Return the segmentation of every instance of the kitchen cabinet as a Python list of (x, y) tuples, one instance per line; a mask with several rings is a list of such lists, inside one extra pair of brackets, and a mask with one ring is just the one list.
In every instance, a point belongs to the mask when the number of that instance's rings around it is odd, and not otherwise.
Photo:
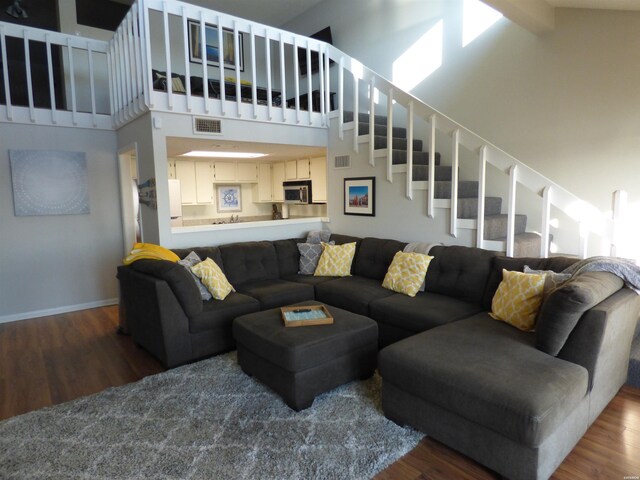
[(289, 181), (290, 180), (295, 180), (298, 178), (297, 175), (297, 160), (288, 160), (285, 164), (285, 180)]
[(176, 160), (175, 165), (175, 175), (178, 180), (180, 180), (181, 190), (181, 196), (182, 204), (197, 204), (196, 195), (196, 178), (194, 161), (188, 160)]
[(237, 162), (237, 181), (243, 183), (253, 183), (258, 182), (258, 165), (254, 162)]
[(274, 188), (272, 178), (272, 165), (269, 163), (257, 163), (258, 181), (253, 187), (253, 202), (256, 203), (273, 202), (273, 192)]
[(327, 190), (327, 161), (326, 157), (317, 157), (309, 160), (310, 176), (312, 183), (312, 198), (314, 203), (326, 203), (328, 199)]
[[(272, 198), (273, 202), (283, 202), (284, 200), (283, 182), (285, 181), (285, 162), (277, 162), (272, 164), (272, 189), (273, 187)], [(295, 166), (295, 160), (294, 163)]]
[(297, 179), (310, 179), (310, 161), (307, 157), (303, 159), (299, 159), (296, 161)]
[(223, 182), (237, 182), (237, 162), (214, 162), (213, 167), (213, 181), (218, 183)]
[(196, 192), (196, 202), (199, 204), (211, 204), (213, 201), (213, 189), (212, 168), (212, 164), (209, 162), (195, 162)]

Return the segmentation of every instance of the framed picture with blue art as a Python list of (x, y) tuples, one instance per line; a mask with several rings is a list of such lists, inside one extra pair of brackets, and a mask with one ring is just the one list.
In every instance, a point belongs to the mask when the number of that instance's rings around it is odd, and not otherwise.
[(221, 213), (230, 212), (242, 212), (241, 189), (241, 185), (217, 185), (217, 211)]
[(344, 215), (351, 215), (375, 216), (375, 177), (360, 177), (356, 178), (344, 178)]
[[(205, 24), (205, 48), (207, 65), (214, 66), (219, 66), (220, 57), (220, 53), (218, 29), (217, 25)], [(202, 63), (202, 47), (200, 23), (193, 20), (188, 20), (189, 44), (189, 51), (190, 61), (194, 63)], [(230, 29), (222, 28), (222, 39), (223, 45), (222, 49), (223, 55), (224, 68), (229, 69), (235, 69), (235, 51), (234, 32)], [(240, 31), (237, 38), (238, 42), (238, 51), (239, 55), (238, 62), (240, 71), (244, 71), (243, 50), (243, 36)]]

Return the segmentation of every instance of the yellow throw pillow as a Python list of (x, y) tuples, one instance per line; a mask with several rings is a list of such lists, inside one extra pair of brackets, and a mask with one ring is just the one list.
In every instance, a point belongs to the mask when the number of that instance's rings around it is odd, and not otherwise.
[(355, 242), (339, 245), (332, 245), (322, 242), (323, 251), (319, 260), (318, 265), (313, 276), (326, 276), (341, 277), (350, 276), (351, 266), (355, 254), (356, 244)]
[(492, 310), (490, 314), (494, 319), (503, 321), (523, 331), (534, 331), (536, 316), (542, 302), (545, 281), (545, 274), (527, 274), (515, 271), (508, 271), (503, 268), (503, 278), (492, 300)]
[(170, 250), (158, 245), (147, 243), (136, 243), (128, 256), (122, 261), (126, 266), (137, 260), (144, 259), (150, 259), (167, 260), (172, 262), (176, 262), (180, 260), (178, 256)]
[(384, 288), (413, 297), (417, 294), (424, 279), (430, 262), (434, 257), (425, 254), (415, 253), (407, 253), (399, 251), (395, 255), (392, 262), (389, 267), (382, 284)]
[(189, 269), (197, 276), (206, 287), (213, 297), (218, 300), (224, 300), (231, 292), (235, 290), (226, 277), (218, 265), (212, 259), (208, 258)]

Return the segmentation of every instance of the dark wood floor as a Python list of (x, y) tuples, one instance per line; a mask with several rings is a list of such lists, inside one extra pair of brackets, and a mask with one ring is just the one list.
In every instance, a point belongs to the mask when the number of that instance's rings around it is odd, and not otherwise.
[[(135, 346), (129, 337), (117, 335), (118, 311), (116, 307), (107, 307), (10, 323), (0, 324), (0, 419), (4, 419), (46, 406), (57, 404), (107, 388), (135, 381), (145, 376), (163, 371), (162, 366), (145, 352)], [(640, 390), (624, 386), (555, 473), (553, 478), (570, 480), (585, 479), (621, 479), (640, 476)], [(377, 480), (476, 479), (494, 479), (498, 477), (483, 467), (432, 439), (426, 438), (411, 452), (378, 475)]]

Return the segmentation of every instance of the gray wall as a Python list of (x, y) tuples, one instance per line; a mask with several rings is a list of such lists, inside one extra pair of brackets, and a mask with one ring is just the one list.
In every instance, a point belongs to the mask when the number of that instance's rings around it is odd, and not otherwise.
[[(640, 198), (640, 163), (637, 159), (640, 148), (640, 117), (636, 108), (640, 103), (640, 63), (633, 60), (633, 49), (640, 37), (640, 12), (622, 12), (598, 10), (557, 9), (556, 30), (542, 37), (536, 36), (505, 19), (500, 20), (468, 46), (462, 48), (463, 1), (350, 0), (326, 0), (284, 27), (299, 33), (310, 33), (330, 24), (336, 46), (387, 78), (392, 78), (392, 62), (437, 22), (443, 20), (442, 66), (410, 92), (604, 212), (610, 211), (612, 191), (619, 189), (627, 190), (632, 207), (637, 208)], [(395, 228), (409, 231), (422, 220), (422, 214), (415, 216), (409, 211), (401, 217), (378, 219), (373, 233), (384, 236), (387, 222), (393, 221)], [(342, 198), (341, 176), (330, 176), (330, 192)], [(403, 204), (403, 199), (382, 196), (382, 202)], [(339, 209), (331, 208), (332, 225), (338, 223)], [(342, 219), (343, 224), (355, 224), (352, 220)]]
[[(71, 310), (113, 303), (117, 296), (116, 267), (122, 260), (122, 238), (116, 156), (116, 132), (10, 124), (4, 123), (0, 129), (0, 260), (0, 322)], [(14, 212), (9, 157), (9, 149), (24, 149), (78, 151), (86, 153), (90, 202), (90, 215), (76, 215), (15, 217)]]

